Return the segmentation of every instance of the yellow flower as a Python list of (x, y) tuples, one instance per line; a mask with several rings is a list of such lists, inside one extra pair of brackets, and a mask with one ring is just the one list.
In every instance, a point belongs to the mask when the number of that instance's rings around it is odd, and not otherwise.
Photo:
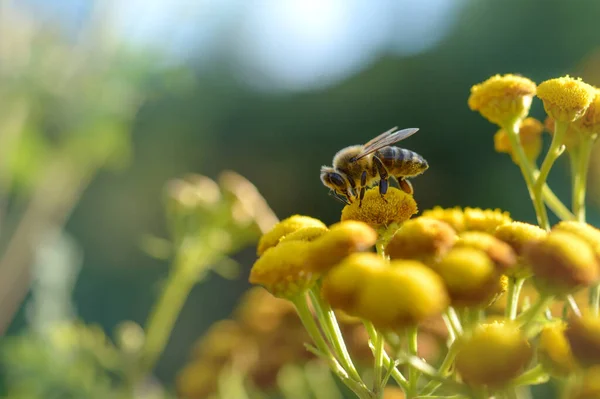
[(185, 366), (178, 374), (176, 384), (178, 396), (184, 399), (198, 399), (205, 398), (216, 392), (217, 388), (218, 374), (217, 376), (218, 370), (213, 365), (207, 362), (194, 362)]
[(585, 134), (592, 135), (596, 135), (600, 133), (600, 90), (596, 88), (594, 100), (590, 104), (582, 118), (577, 119), (574, 123), (575, 128), (581, 132)]
[(307, 269), (307, 259), (310, 252), (312, 243), (304, 241), (288, 241), (267, 249), (259, 259), (254, 264), (251, 270), (249, 279), (250, 283), (260, 285), (264, 287), (276, 297), (286, 298), (291, 298), (306, 291), (313, 285), (319, 276)]
[(444, 208), (437, 206), (430, 210), (425, 210), (421, 216), (436, 219), (445, 222), (451, 226), (456, 232), (460, 232), (464, 231), (466, 227), (465, 222), (464, 213), (460, 207), (448, 208)]
[(574, 372), (577, 365), (570, 346), (565, 335), (566, 324), (562, 320), (546, 325), (542, 330), (539, 337), (538, 354), (540, 362), (549, 373), (556, 377), (565, 377)]
[(468, 103), (471, 110), (480, 112), (480, 114), (491, 122), (501, 126), (512, 121), (523, 118), (528, 114), (531, 105), (532, 99), (536, 92), (536, 84), (527, 78), (510, 74), (505, 75), (496, 75), (483, 82), (472, 87)]
[(596, 366), (600, 366), (600, 318), (587, 313), (580, 317), (571, 317), (568, 324), (565, 334), (570, 345), (575, 359), (583, 366), (587, 367)]
[(510, 245), (519, 256), (523, 255), (524, 248), (528, 243), (541, 240), (545, 238), (547, 234), (545, 230), (535, 225), (516, 221), (498, 226), (494, 233), (496, 237)]
[(314, 241), (328, 232), (328, 228), (321, 226), (312, 226), (308, 227), (304, 227), (285, 235), (280, 238), (279, 243), (290, 241), (305, 241), (310, 242)]
[(600, 259), (600, 230), (588, 224), (583, 222), (571, 221), (560, 221), (557, 225), (553, 226), (553, 231), (564, 231), (572, 233), (576, 235), (580, 238), (587, 242), (592, 248), (595, 252), (597, 257)]
[(546, 293), (556, 295), (569, 294), (594, 283), (598, 277), (598, 263), (594, 252), (587, 242), (572, 233), (561, 231), (552, 231), (543, 240), (531, 242), (525, 249), (525, 257), (531, 266), (534, 273), (534, 282), (537, 288)]
[(537, 88), (537, 96), (543, 101), (544, 107), (548, 115), (560, 122), (571, 122), (583, 116), (586, 110), (595, 97), (595, 88), (585, 83), (580, 79), (575, 79), (567, 75), (567, 76), (548, 80), (541, 83)]
[(488, 256), (494, 263), (500, 272), (504, 273), (514, 267), (517, 261), (517, 257), (514, 251), (509, 245), (490, 234), (478, 231), (469, 231), (460, 234), (456, 247), (469, 247), (478, 249), (486, 253)]
[(483, 210), (479, 208), (473, 208), (465, 207), (464, 212), (465, 224), (466, 230), (485, 231), (483, 232), (493, 233), (498, 226), (512, 222), (509, 212), (498, 210), (487, 209)]
[(441, 278), (432, 270), (420, 262), (408, 260), (391, 261), (389, 266), (367, 277), (360, 287), (354, 311), (356, 315), (371, 321), (378, 329), (397, 331), (406, 327), (414, 326), (425, 320), (438, 316), (446, 309), (449, 303), (448, 295)]
[(255, 359), (255, 348), (251, 339), (238, 323), (232, 320), (221, 320), (212, 324), (206, 334), (195, 344), (194, 351), (194, 357), (203, 361), (210, 362), (216, 366), (220, 366), (235, 358), (242, 358), (247, 365)]
[(462, 337), (459, 343), (459, 351), (456, 357), (456, 369), (466, 383), (475, 386), (501, 387), (522, 373), (532, 358), (533, 352), (529, 343), (517, 326), (509, 322), (494, 322), (492, 323), (479, 325), (471, 332)]
[(265, 336), (280, 328), (290, 317), (297, 318), (296, 311), (294, 307), (289, 301), (275, 297), (262, 287), (256, 286), (249, 289), (243, 296), (234, 312), (235, 318), (246, 332), (256, 337)]
[(418, 211), (417, 205), (412, 195), (406, 193), (396, 188), (390, 187), (384, 199), (382, 198), (377, 187), (366, 190), (365, 196), (362, 202), (362, 206), (359, 206), (359, 201), (355, 201), (350, 205), (345, 206), (342, 211), (341, 220), (355, 220), (364, 222), (375, 228), (384, 227), (394, 223), (401, 223), (408, 219)]
[(376, 231), (366, 223), (352, 220), (348, 220), (332, 225), (329, 231), (314, 241), (312, 250), (308, 260), (308, 266), (312, 271), (319, 272), (325, 272), (337, 264), (352, 253), (364, 251), (373, 247), (377, 240), (378, 236)]
[(347, 257), (338, 265), (329, 271), (323, 280), (322, 293), (324, 297), (334, 308), (339, 309), (352, 316), (357, 316), (354, 311), (359, 291), (367, 279), (390, 265), (380, 256), (373, 253), (356, 253)]
[(446, 223), (433, 218), (423, 217), (419, 217), (407, 221), (398, 229), (390, 240), (385, 249), (385, 253), (392, 259), (409, 259), (420, 260), (425, 262), (432, 261), (443, 255), (453, 246), (456, 241), (456, 232)]
[(260, 256), (268, 249), (277, 245), (283, 237), (302, 228), (309, 227), (317, 227), (326, 228), (327, 226), (319, 220), (311, 217), (299, 215), (294, 215), (279, 222), (269, 231), (260, 238), (257, 248), (257, 254)]
[(439, 263), (432, 266), (435, 271), (440, 274), (448, 290), (453, 306), (459, 307), (470, 306), (487, 306), (501, 288), (501, 277), (495, 269), (495, 265), (485, 252), (478, 249), (466, 247), (460, 247), (458, 248), (453, 248)]
[(600, 398), (600, 366), (590, 368), (584, 372), (582, 377), (577, 386), (569, 397), (569, 399), (596, 399)]
[[(541, 122), (534, 118), (526, 118), (521, 123), (519, 133), (520, 142), (528, 159), (534, 161), (537, 159), (541, 151), (542, 145), (542, 134), (544, 130), (544, 126)], [(494, 146), (496, 151), (502, 153), (506, 153), (510, 155), (514, 163), (518, 165), (518, 160), (513, 151), (511, 144), (505, 131), (501, 129), (494, 135)]]

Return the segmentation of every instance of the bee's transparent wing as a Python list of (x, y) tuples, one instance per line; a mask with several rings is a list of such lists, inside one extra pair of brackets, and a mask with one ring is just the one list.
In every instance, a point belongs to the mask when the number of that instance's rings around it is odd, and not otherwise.
[(365, 144), (363, 150), (357, 155), (352, 159), (355, 161), (360, 159), (384, 147), (391, 145), (407, 138), (415, 133), (420, 129), (416, 128), (409, 128), (396, 131), (396, 127), (383, 133), (371, 140)]

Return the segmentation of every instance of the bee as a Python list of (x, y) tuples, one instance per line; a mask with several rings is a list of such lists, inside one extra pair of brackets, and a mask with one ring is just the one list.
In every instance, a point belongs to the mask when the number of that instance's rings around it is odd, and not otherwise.
[(394, 127), (369, 141), (363, 145), (355, 145), (344, 148), (336, 153), (332, 162), (332, 166), (321, 166), (320, 177), (323, 184), (330, 189), (330, 195), (348, 205), (358, 198), (361, 207), (366, 189), (378, 183), (379, 187), (379, 192), (383, 199), (388, 189), (390, 177), (396, 179), (400, 188), (407, 193), (412, 194), (414, 189), (407, 178), (417, 176), (428, 170), (428, 163), (421, 155), (409, 150), (393, 146), (393, 144), (405, 139), (417, 132), (419, 128), (411, 128), (400, 130)]

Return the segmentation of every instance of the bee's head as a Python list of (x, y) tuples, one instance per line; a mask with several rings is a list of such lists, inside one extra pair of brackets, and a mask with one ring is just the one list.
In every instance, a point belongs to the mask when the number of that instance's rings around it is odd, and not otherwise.
[(327, 187), (331, 189), (334, 193), (342, 196), (346, 198), (350, 203), (355, 195), (355, 192), (349, 183), (345, 175), (331, 167), (322, 166), (321, 170), (320, 177), (323, 184)]

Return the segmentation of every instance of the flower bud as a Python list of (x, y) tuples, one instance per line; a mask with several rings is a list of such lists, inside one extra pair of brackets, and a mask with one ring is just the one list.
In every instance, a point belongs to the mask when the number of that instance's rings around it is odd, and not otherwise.
[(456, 241), (456, 232), (447, 223), (431, 218), (421, 217), (405, 221), (390, 240), (385, 249), (385, 253), (392, 259), (409, 259), (420, 260), (426, 262), (434, 261), (446, 253), (453, 246)]
[(495, 322), (480, 325), (460, 338), (459, 349), (455, 362), (457, 371), (465, 382), (474, 386), (487, 386), (497, 388), (501, 387), (522, 373), (532, 357), (533, 353), (532, 349), (526, 338), (517, 326), (509, 322)]

